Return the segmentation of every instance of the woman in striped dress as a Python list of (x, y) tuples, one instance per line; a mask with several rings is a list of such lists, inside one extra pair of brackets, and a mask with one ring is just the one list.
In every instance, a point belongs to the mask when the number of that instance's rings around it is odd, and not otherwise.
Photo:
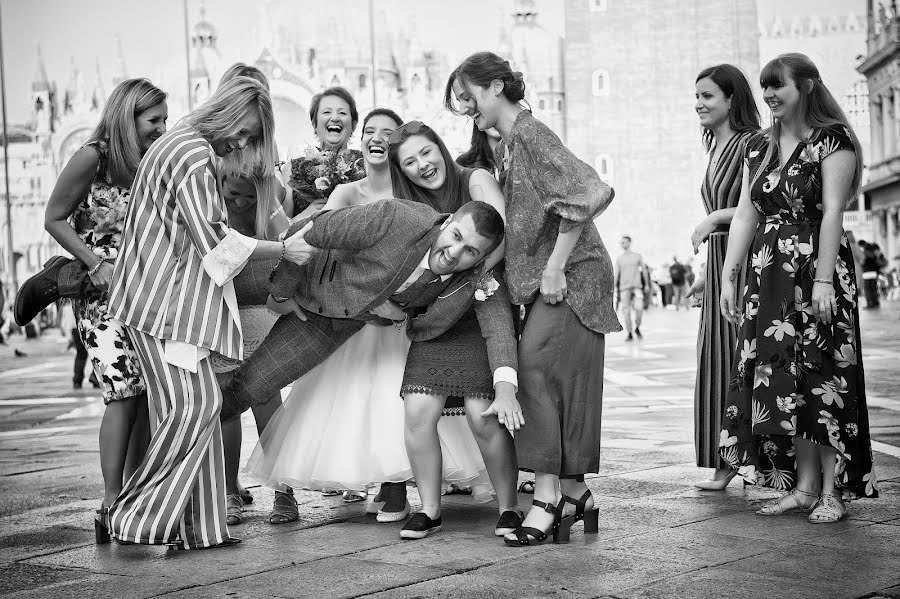
[(722, 467), (718, 453), (719, 434), (724, 400), (728, 391), (733, 353), (737, 337), (737, 327), (726, 320), (718, 308), (721, 276), (728, 236), (728, 229), (740, 196), (743, 159), (746, 141), (759, 127), (759, 114), (749, 84), (740, 69), (728, 64), (721, 64), (703, 70), (696, 79), (696, 108), (703, 130), (703, 142), (709, 154), (709, 165), (700, 191), (707, 217), (694, 229), (691, 240), (696, 254), (702, 242), (707, 241), (706, 272), (695, 281), (687, 295), (702, 295), (702, 307), (698, 337), (698, 367), (695, 388), (695, 439), (697, 466), (704, 468), (716, 468), (713, 478), (694, 485), (703, 490), (723, 490), (734, 475), (734, 471)]
[(310, 255), (300, 232), (282, 241), (255, 240), (228, 226), (226, 206), (217, 188), (215, 155), (229, 165), (229, 171), (257, 175), (265, 182), (271, 181), (274, 167), (273, 118), (270, 94), (257, 80), (238, 76), (218, 88), (211, 98), (161, 139), (146, 154), (135, 179), (120, 248), (110, 285), (109, 314), (126, 327), (145, 377), (155, 427), (146, 458), (110, 507), (108, 524), (111, 535), (121, 541), (196, 549), (234, 544), (226, 525), (223, 453), (219, 414), (223, 398), (208, 356), (212, 350), (230, 358), (242, 359), (242, 331), (232, 279), (249, 260), (278, 257), (303, 265)]

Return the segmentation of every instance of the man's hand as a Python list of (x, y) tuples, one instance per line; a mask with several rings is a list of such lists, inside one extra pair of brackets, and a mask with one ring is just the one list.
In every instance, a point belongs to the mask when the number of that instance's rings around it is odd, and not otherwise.
[(403, 321), (406, 317), (406, 313), (396, 304), (390, 300), (387, 300), (381, 305), (371, 310), (371, 313), (382, 318), (394, 321)]
[(285, 259), (298, 265), (303, 265), (319, 250), (305, 241), (305, 233), (311, 228), (313, 223), (309, 222), (303, 227), (291, 236), (284, 239), (284, 245)]
[(307, 317), (294, 298), (289, 298), (283, 301), (277, 302), (270, 294), (267, 299), (266, 305), (268, 309), (278, 314), (283, 315), (293, 312), (297, 315), (300, 320), (306, 321)]
[(491, 405), (488, 409), (481, 413), (481, 417), (486, 417), (497, 416), (499, 424), (506, 426), (512, 437), (516, 431), (525, 425), (525, 421), (521, 407), (515, 396), (515, 388), (511, 383), (503, 382), (498, 382), (495, 388), (495, 398)]

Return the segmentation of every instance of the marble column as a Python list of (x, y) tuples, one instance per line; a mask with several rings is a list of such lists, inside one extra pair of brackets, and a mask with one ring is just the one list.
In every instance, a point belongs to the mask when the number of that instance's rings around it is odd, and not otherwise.
[(896, 138), (894, 135), (894, 123), (892, 106), (893, 104), (893, 95), (890, 93), (885, 93), (882, 97), (882, 122), (883, 148), (883, 155), (882, 160), (887, 160), (893, 157), (896, 153)]
[(881, 162), (884, 158), (883, 132), (883, 128), (881, 124), (881, 99), (877, 96), (870, 98), (870, 116), (871, 122), (870, 126), (871, 136), (871, 148), (872, 156), (869, 163), (870, 167)]

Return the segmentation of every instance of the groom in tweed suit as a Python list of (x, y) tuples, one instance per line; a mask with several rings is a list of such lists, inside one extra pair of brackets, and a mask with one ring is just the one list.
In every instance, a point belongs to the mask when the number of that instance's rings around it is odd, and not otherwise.
[[(315, 214), (305, 237), (308, 244), (321, 250), (302, 268), (283, 261), (274, 274), (269, 305), (283, 314), (259, 348), (233, 373), (233, 377), (223, 385), (223, 421), (269, 399), (274, 393), (305, 374), (329, 356), (367, 322), (380, 318), (371, 312), (389, 300), (403, 309), (407, 317), (407, 334), (413, 340), (431, 340), (449, 329), (471, 307), (482, 262), (503, 240), (503, 221), (498, 212), (484, 202), (469, 202), (449, 217), (423, 204), (401, 200), (386, 200)], [(477, 302), (476, 312), (488, 349), (491, 370), (517, 368), (516, 346), (508, 297), (500, 276), (501, 287), (485, 301)], [(496, 393), (515, 393), (512, 385), (498, 382)], [(303, 223), (296, 223), (286, 234), (293, 234)]]

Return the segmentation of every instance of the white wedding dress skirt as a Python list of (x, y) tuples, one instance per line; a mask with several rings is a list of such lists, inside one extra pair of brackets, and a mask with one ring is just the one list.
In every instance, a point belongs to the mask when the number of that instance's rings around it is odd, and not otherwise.
[[(321, 364), (294, 383), (289, 395), (273, 416), (252, 453), (244, 472), (265, 485), (287, 484), (297, 488), (313, 489), (362, 490), (382, 482), (405, 482), (413, 477), (404, 442), (404, 408), (400, 390), (409, 343), (404, 330), (367, 324)], [(442, 451), (444, 484), (472, 486), (474, 501), (490, 501), (493, 490), (474, 437), (464, 416), (443, 416), (437, 424)]]

